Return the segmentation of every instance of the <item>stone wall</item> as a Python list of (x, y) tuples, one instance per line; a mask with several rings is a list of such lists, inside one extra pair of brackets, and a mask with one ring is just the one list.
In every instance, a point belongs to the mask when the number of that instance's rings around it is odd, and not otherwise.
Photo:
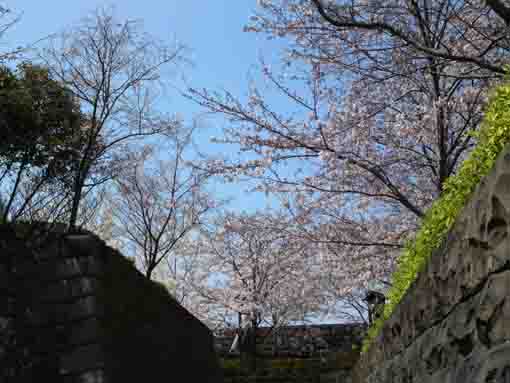
[[(99, 268), (98, 260), (93, 257), (74, 256), (56, 232), (46, 233), (43, 237), (35, 233), (17, 236), (10, 227), (3, 225), (0, 229), (0, 279), (2, 283), (0, 291), (0, 320), (2, 324), (0, 331), (0, 382), (67, 381), (90, 381), (93, 376), (97, 382), (101, 380), (103, 364), (98, 336), (96, 303), (92, 293), (96, 280), (87, 275)], [(97, 249), (89, 248), (90, 254), (97, 253)], [(29, 237), (33, 242), (30, 247), (26, 246)]]
[(175, 301), (162, 286), (145, 279), (126, 258), (89, 233), (62, 236), (54, 230), (46, 235), (43, 241), (32, 241), (30, 249), (26, 246), (26, 239), (17, 239), (11, 228), (0, 225), (0, 383), (41, 381), (62, 382), (116, 382), (170, 380), (185, 375), (187, 382), (221, 382), (221, 373), (217, 357), (214, 351), (212, 335), (208, 328)]
[(130, 261), (123, 257), (115, 256), (116, 252), (108, 248), (105, 260), (105, 276), (101, 292), (103, 301), (111, 302), (105, 309), (105, 318), (102, 326), (106, 331), (105, 349), (108, 356), (107, 362), (109, 375), (113, 382), (155, 382), (159, 381), (203, 383), (205, 382), (218, 383), (222, 381), (219, 359), (214, 351), (213, 336), (211, 331), (170, 296), (165, 287), (149, 281), (139, 272), (133, 272), (134, 268)]
[(401, 382), (468, 383), (510, 383), (510, 239), (509, 235), (510, 211), (510, 148), (507, 148), (498, 158), (495, 168), (478, 186), (474, 194), (463, 210), (442, 246), (432, 256), (427, 265), (410, 288), (366, 354), (362, 356), (355, 368), (353, 376), (354, 383), (397, 383)]
[[(268, 329), (263, 327), (258, 329), (257, 340), (258, 350), (262, 356), (278, 356), (283, 357), (292, 356), (301, 357), (312, 356), (317, 356), (340, 351), (344, 352), (348, 352), (352, 351), (353, 347), (360, 347), (362, 339), (366, 330), (366, 325), (359, 323), (349, 323), (345, 324), (296, 325), (290, 326), (283, 326), (273, 333), (268, 335)], [(222, 356), (227, 356), (236, 334), (236, 330), (225, 331), (221, 336), (215, 337), (215, 346), (218, 353)]]

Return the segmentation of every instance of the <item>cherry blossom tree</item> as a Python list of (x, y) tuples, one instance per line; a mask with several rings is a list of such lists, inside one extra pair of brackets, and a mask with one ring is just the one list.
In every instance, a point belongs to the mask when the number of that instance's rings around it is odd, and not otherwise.
[(191, 88), (187, 96), (209, 110), (222, 115), (231, 122), (217, 141), (239, 146), (241, 152), (251, 154), (233, 160), (219, 156), (209, 160), (208, 167), (232, 180), (247, 178), (258, 180), (258, 190), (272, 193), (280, 198), (301, 237), (323, 249), (324, 266), (341, 285), (336, 287), (342, 296), (368, 287), (371, 281), (387, 282), (403, 243), (414, 232), (432, 201), (441, 193), (445, 180), (452, 174), (475, 143), (470, 131), (478, 129), (489, 87), (501, 79), (509, 57), (509, 31), (503, 19), (497, 16), (492, 8), (480, 1), (425, 0), (421, 1), (387, 0), (362, 1), (260, 0), (258, 9), (245, 30), (285, 40), (288, 48), (283, 51), (280, 70), (262, 63), (262, 74), (288, 102), (285, 111), (275, 109), (259, 89), (251, 86), (247, 100), (228, 92), (221, 93), (203, 89)]
[[(2, 5), (0, 5), (0, 41), (4, 40), (7, 33), (20, 19), (19, 15), (15, 15), (12, 9)], [(0, 52), (0, 64), (3, 65), (16, 59), (19, 58), (20, 54), (24, 52), (26, 49), (22, 47), (18, 47), (14, 49), (4, 52), (5, 51)]]
[(115, 218), (115, 234), (126, 242), (139, 262), (147, 278), (151, 278), (155, 269), (165, 260), (176, 255), (179, 244), (194, 230), (204, 223), (206, 218), (216, 205), (205, 189), (209, 174), (198, 171), (186, 160), (187, 151), (190, 147), (192, 130), (181, 129), (166, 137), (165, 149), (171, 156), (169, 160), (150, 161), (151, 147), (147, 146), (145, 151), (137, 158), (136, 165), (123, 170), (115, 183), (115, 191), (112, 200), (112, 212)]
[(190, 235), (186, 236), (179, 244), (176, 256), (170, 257), (163, 260), (153, 273), (153, 279), (154, 279), (166, 285), (173, 298), (210, 328), (213, 333), (217, 333), (225, 328), (233, 326), (232, 319), (232, 311), (221, 305), (221, 302), (212, 301), (202, 294), (200, 289), (195, 288), (209, 281), (212, 275), (205, 264), (203, 254), (204, 247), (202, 239), (193, 233)]
[[(76, 226), (83, 194), (89, 190), (110, 180), (116, 176), (124, 160), (123, 154), (130, 151), (129, 144), (133, 145), (135, 140), (174, 129), (180, 122), (173, 117), (163, 118), (155, 111), (153, 106), (157, 92), (161, 85), (160, 74), (164, 66), (178, 62), (182, 51), (181, 47), (170, 48), (142, 31), (138, 22), (132, 20), (118, 21), (111, 9), (101, 8), (83, 19), (79, 24), (61, 34), (44, 49), (40, 58), (50, 69), (51, 74), (61, 81), (79, 102), (87, 121), (88, 139), (84, 148), (80, 152), (80, 158), (73, 172), (73, 192), (69, 220), (69, 225), (71, 230)], [(99, 139), (104, 144), (97, 153), (93, 149)]]
[(241, 355), (250, 355), (251, 368), (255, 362), (257, 329), (264, 324), (269, 325), (271, 331), (292, 321), (298, 321), (321, 310), (321, 294), (314, 280), (314, 269), (310, 267), (311, 255), (307, 253), (306, 243), (290, 241), (284, 233), (285, 217), (272, 213), (241, 214), (228, 213), (219, 218), (215, 226), (204, 233), (207, 242), (202, 251), (202, 262), (211, 277), (195, 282), (195, 289), (210, 303), (222, 306), (230, 311), (234, 316), (238, 313), (243, 323), (249, 325), (249, 329), (240, 343)]
[[(311, 0), (321, 18), (335, 28), (339, 33), (348, 32), (372, 31), (381, 36), (387, 37), (406, 45), (412, 50), (435, 60), (436, 64), (443, 63), (458, 63), (500, 74), (505, 73), (499, 50), (508, 50), (509, 46), (507, 27), (509, 8), (498, 0), (490, 0), (486, 1), (474, 0), (459, 2), (448, 0), (377, 0), (369, 2), (365, 0), (349, 2), (337, 1)], [(263, 1), (263, 6), (271, 7), (271, 1)], [(299, 1), (294, 4), (306, 5), (307, 1)]]

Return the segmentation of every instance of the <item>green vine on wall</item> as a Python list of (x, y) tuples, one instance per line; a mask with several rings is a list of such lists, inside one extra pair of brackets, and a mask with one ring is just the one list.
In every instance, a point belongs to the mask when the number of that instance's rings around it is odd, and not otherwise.
[(405, 246), (403, 252), (398, 261), (397, 269), (392, 276), (392, 287), (389, 292), (382, 316), (370, 327), (363, 343), (362, 352), (366, 352), (373, 340), (379, 333), (385, 322), (391, 315), (420, 271), (426, 265), (427, 261), (432, 254), (442, 243), (463, 208), (482, 178), (487, 175), (493, 167), (498, 156), (510, 141), (510, 84), (507, 79), (505, 83), (497, 87), (490, 96), (487, 110), (480, 130), (469, 133), (478, 139), (478, 143), (469, 156), (462, 164), (456, 174), (448, 178), (440, 198), (436, 200), (428, 211), (413, 241), (409, 241)]

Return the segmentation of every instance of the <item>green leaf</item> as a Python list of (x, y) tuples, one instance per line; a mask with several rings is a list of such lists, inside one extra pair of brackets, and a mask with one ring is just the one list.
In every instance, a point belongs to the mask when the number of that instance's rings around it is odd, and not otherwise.
[[(443, 193), (439, 199), (435, 201), (426, 214), (421, 226), (413, 241), (406, 243), (404, 250), (397, 262), (397, 269), (392, 276), (392, 287), (388, 293), (388, 299), (380, 319), (374, 322), (368, 331), (363, 343), (362, 353), (368, 351), (371, 343), (382, 329), (385, 320), (389, 318), (409, 287), (423, 268), (434, 251), (440, 246), (459, 215), (465, 204), (481, 179), (487, 175), (492, 168), (498, 155), (510, 143), (510, 92), (509, 75), (506, 83), (497, 87), (492, 93), (488, 107), (479, 132), (473, 131), (466, 133), (478, 139), (478, 143), (456, 173), (445, 182)], [(510, 64), (505, 67), (510, 71)]]

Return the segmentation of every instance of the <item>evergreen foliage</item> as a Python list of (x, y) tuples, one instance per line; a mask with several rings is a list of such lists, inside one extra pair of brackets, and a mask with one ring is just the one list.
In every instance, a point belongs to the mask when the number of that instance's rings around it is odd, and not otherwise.
[(54, 173), (60, 171), (66, 171), (65, 166), (68, 162), (73, 160), (74, 151), (80, 148), (75, 146), (82, 141), (80, 125), (82, 120), (78, 105), (68, 91), (58, 82), (51, 78), (46, 68), (28, 63), (18, 64), (17, 70), (13, 71), (8, 67), (0, 66), (0, 103), (3, 107), (0, 111), (0, 165), (7, 166), (16, 163), (39, 167), (47, 167), (49, 172)]

